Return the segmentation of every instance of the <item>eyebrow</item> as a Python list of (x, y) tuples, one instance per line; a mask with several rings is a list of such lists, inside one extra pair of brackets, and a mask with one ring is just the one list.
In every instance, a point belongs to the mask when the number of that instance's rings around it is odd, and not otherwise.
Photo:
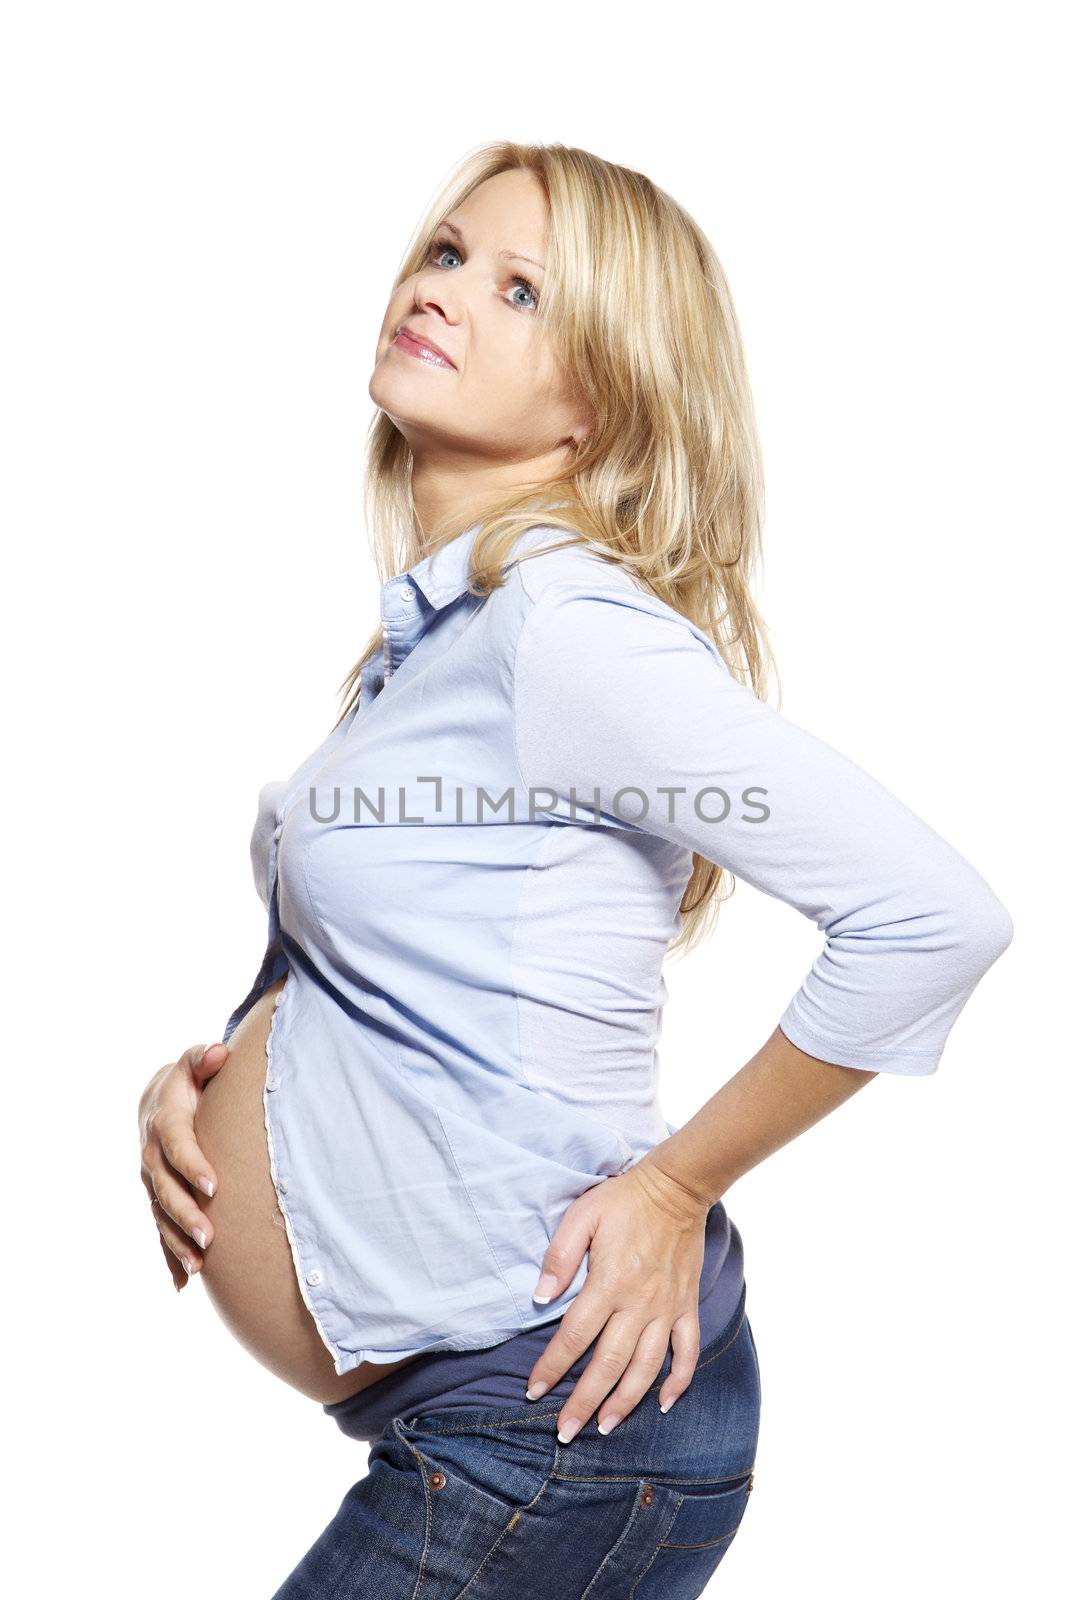
[[(512, 259), (524, 261), (538, 268), (542, 271), (546, 270), (542, 262), (518, 252), (505, 249), (498, 252), (500, 259), (508, 260)], [(444, 219), (441, 226), (450, 230), (460, 240), (464, 243), (464, 236), (460, 228)]]

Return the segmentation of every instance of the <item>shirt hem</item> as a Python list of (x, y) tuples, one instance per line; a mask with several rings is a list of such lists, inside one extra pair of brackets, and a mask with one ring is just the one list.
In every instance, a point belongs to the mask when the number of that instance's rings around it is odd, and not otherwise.
[(361, 1349), (346, 1353), (343, 1359), (345, 1364), (339, 1369), (339, 1376), (365, 1361), (371, 1364), (387, 1364), (414, 1356), (453, 1351), (462, 1352), (492, 1348), (517, 1336), (560, 1320), (564, 1315), (564, 1310), (552, 1316), (518, 1326), (488, 1330), (473, 1335), (455, 1335), (423, 1346), (382, 1350)]
[(940, 1055), (930, 1051), (845, 1046), (822, 1036), (800, 1021), (791, 1003), (779, 1020), (778, 1025), (787, 1038), (800, 1049), (820, 1060), (858, 1070), (890, 1073), (907, 1076), (931, 1076), (938, 1068)]

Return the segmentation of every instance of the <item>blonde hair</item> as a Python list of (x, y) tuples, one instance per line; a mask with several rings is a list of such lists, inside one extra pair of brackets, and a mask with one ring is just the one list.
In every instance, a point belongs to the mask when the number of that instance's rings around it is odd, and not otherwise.
[[(764, 479), (752, 398), (735, 310), (723, 269), (707, 237), (687, 212), (646, 176), (575, 147), (502, 141), (480, 147), (457, 166), (430, 203), (398, 270), (394, 288), (421, 266), (443, 219), (483, 181), (503, 171), (521, 169), (539, 178), (549, 210), (546, 271), (537, 312), (546, 335), (594, 422), (566, 468), (539, 490), (505, 495), (489, 510), (481, 508), (471, 552), (470, 590), (483, 597), (500, 585), (514, 539), (531, 526), (545, 526), (595, 541), (648, 589), (706, 632), (736, 678), (765, 700), (774, 656), (749, 586), (762, 554)], [(438, 529), (426, 544), (416, 517), (410, 487), (412, 449), (387, 415), (378, 410), (370, 426), (366, 453), (365, 516), (380, 577), (396, 575), (473, 524), (472, 514)], [(713, 929), (720, 903), (724, 869), (694, 853), (693, 871), (680, 904), (682, 926), (668, 948), (683, 953)], [(379, 627), (342, 684), (340, 722), (359, 701), (361, 668), (383, 642)]]

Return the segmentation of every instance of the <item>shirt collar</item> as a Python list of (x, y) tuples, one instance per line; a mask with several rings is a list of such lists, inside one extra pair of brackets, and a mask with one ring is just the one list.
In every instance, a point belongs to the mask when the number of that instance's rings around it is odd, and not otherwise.
[[(447, 606), (468, 589), (470, 549), (483, 523), (476, 523), (414, 565), (399, 577), (387, 580), (392, 585), (407, 582), (416, 585), (429, 603), (437, 610)], [(560, 529), (540, 525), (527, 529), (514, 543), (513, 552), (548, 540), (568, 538)]]
[[(443, 609), (467, 590), (471, 547), (482, 524), (477, 522), (404, 572), (386, 579), (381, 586), (381, 619), (384, 629), (384, 641), (365, 663), (360, 673), (362, 702), (369, 703), (378, 695), (392, 671), (402, 662), (430, 624), (432, 613), (425, 611), (415, 614), (411, 606), (413, 585), (432, 612)], [(539, 525), (525, 530), (514, 543), (513, 552), (564, 537), (560, 529)]]
[(400, 578), (388, 580), (391, 584), (403, 581), (415, 584), (429, 603), (437, 610), (449, 604), (465, 591), (468, 585), (469, 557), (472, 544), (480, 527), (478, 523), (471, 526), (409, 568)]

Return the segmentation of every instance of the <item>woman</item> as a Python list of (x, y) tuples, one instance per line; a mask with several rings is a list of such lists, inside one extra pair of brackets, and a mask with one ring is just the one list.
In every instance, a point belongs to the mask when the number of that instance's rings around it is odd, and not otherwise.
[[(752, 1487), (761, 1392), (738, 1237), (721, 1198), (735, 1180), (877, 1076), (934, 1072), (954, 1019), (1013, 933), (1007, 911), (971, 864), (867, 773), (765, 704), (765, 635), (748, 587), (761, 541), (762, 468), (731, 294), (709, 243), (686, 213), (646, 179), (575, 148), (500, 144), (468, 158), (436, 199), (401, 269), (377, 342), (368, 489), (381, 584), (381, 626), (346, 681), (342, 716), (295, 774), (262, 790), (251, 852), (269, 933), (258, 977), (211, 1051), (195, 1046), (154, 1078), (141, 1099), (142, 1174), (176, 1285), (197, 1274), (238, 1339), (370, 1449), (369, 1468), (276, 1596), (695, 1596), (736, 1534)], [(759, 1052), (681, 1129), (659, 1111), (657, 1054), (666, 950), (689, 948), (712, 923), (727, 871), (796, 906), (826, 934), (825, 946)]]

